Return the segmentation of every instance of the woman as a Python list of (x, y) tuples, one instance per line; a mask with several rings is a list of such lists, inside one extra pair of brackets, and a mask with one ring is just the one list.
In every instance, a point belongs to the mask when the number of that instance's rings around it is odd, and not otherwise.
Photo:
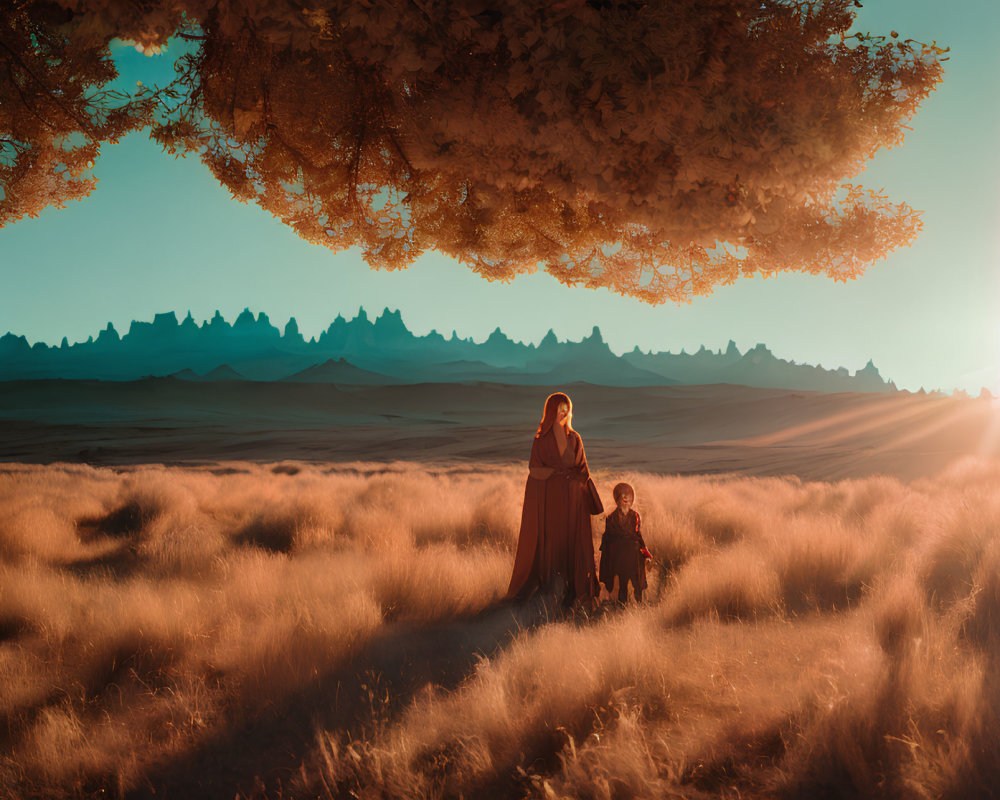
[(551, 589), (557, 574), (565, 581), (565, 605), (579, 601), (587, 606), (591, 606), (598, 593), (596, 578), (587, 482), (590, 476), (581, 437), (572, 428), (572, 403), (565, 393), (554, 393), (547, 398), (543, 415), (532, 445), (515, 560), (507, 598), (524, 599), (537, 588), (545, 591)]

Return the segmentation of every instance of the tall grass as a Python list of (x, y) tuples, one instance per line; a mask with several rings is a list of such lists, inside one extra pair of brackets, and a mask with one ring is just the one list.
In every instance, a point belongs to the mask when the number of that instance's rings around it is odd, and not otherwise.
[(566, 797), (991, 797), (1000, 776), (1000, 466), (967, 460), (932, 480), (905, 484), (886, 478), (807, 484), (793, 478), (669, 477), (629, 473), (598, 475), (606, 506), (616, 480), (632, 482), (653, 561), (646, 604), (567, 613), (545, 596), (516, 607), (502, 602), (516, 541), (524, 476), (522, 468), (430, 468), (401, 464), (249, 464), (101, 469), (65, 465), (0, 467), (0, 796), (15, 800), (56, 797)]

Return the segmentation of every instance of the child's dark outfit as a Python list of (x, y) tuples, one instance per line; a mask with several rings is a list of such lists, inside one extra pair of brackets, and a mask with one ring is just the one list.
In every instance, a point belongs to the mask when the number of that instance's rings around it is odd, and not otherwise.
[(640, 529), (640, 517), (634, 509), (624, 514), (617, 508), (606, 517), (606, 526), (600, 547), (601, 557), (599, 572), (599, 579), (611, 592), (616, 576), (619, 582), (618, 601), (624, 603), (628, 600), (628, 582), (632, 583), (636, 601), (641, 602), (644, 589), (647, 585), (645, 559), (643, 552), (646, 548)]

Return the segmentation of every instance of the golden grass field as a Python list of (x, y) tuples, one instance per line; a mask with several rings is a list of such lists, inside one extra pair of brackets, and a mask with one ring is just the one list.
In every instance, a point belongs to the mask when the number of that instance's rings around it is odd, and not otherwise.
[(524, 468), (388, 464), (224, 463), (199, 467), (1, 466), (0, 471), (0, 797), (385, 798), (869, 797), (958, 798), (993, 795), (1000, 779), (1000, 465), (968, 457), (935, 477), (904, 483), (888, 476), (815, 483), (793, 478), (667, 477), (625, 472), (596, 473), (607, 507), (616, 480), (632, 481), (654, 563), (646, 605), (564, 616), (544, 597), (522, 607), (501, 604), (516, 542)]

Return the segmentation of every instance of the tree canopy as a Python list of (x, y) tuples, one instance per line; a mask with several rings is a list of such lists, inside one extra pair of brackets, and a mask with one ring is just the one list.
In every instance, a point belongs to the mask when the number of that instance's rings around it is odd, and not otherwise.
[[(540, 266), (567, 284), (604, 287), (651, 302), (689, 299), (742, 276), (797, 270), (846, 280), (918, 234), (920, 215), (908, 206), (848, 182), (880, 148), (898, 145), (914, 112), (941, 77), (942, 48), (898, 37), (851, 33), (855, 0), (560, 0), (542, 4), (514, 0), (128, 0), (15, 0), (0, 11), (0, 226), (90, 192), (99, 145), (145, 125), (168, 151), (197, 154), (237, 199), (257, 202), (310, 241), (336, 249), (359, 245), (370, 266), (404, 268), (428, 248), (452, 255), (489, 279), (506, 280)], [(198, 41), (197, 49), (179, 59), (173, 84), (126, 95), (106, 89), (115, 72), (109, 46), (116, 36), (152, 53), (175, 35)]]

